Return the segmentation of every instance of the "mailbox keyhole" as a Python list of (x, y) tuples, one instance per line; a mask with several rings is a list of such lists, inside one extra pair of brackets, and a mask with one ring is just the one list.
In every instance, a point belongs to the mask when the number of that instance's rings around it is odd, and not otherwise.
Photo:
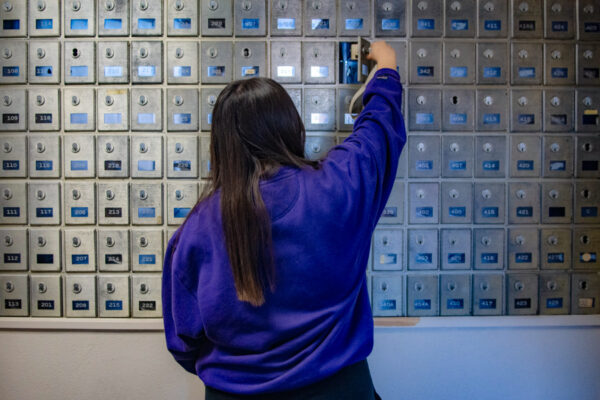
[(515, 243), (520, 246), (524, 244), (525, 242), (525, 238), (522, 236), (520, 235), (515, 238)]
[(5, 291), (10, 293), (14, 291), (15, 286), (11, 281), (7, 281), (5, 284)]
[(457, 96), (453, 96), (451, 99), (452, 104), (456, 105), (456, 103), (457, 105), (459, 101)]
[(148, 243), (148, 240), (144, 237), (140, 237), (139, 242), (141, 247), (147, 247)]
[(393, 8), (393, 5), (389, 2), (385, 2), (382, 6), (382, 10), (386, 12), (391, 12)]
[(81, 285), (78, 283), (74, 283), (73, 286), (73, 293), (79, 294), (82, 290)]
[(278, 2), (278, 6), (281, 10), (285, 10), (286, 9), (288, 4), (287, 5), (287, 1), (282, 0)]
[(526, 192), (523, 190), (518, 190), (516, 193), (517, 198), (523, 199), (526, 198)]
[(110, 48), (106, 48), (105, 52), (105, 56), (108, 58), (112, 58), (114, 55), (114, 51)]
[(425, 197), (425, 192), (423, 190), (419, 190), (418, 192), (417, 190), (416, 196), (417, 198), (422, 199)]
[(40, 190), (39, 189), (36, 193), (36, 198), (41, 201), (41, 200), (45, 199), (46, 196), (44, 191)]
[(460, 147), (458, 143), (452, 143), (450, 146), (450, 150), (453, 152), (458, 152), (460, 149)]
[(251, 50), (248, 48), (244, 48), (242, 51), (242, 53), (245, 58), (249, 58), (251, 55)]
[(485, 199), (490, 199), (492, 196), (491, 191), (487, 189), (484, 189), (481, 193), (482, 197)]
[(527, 145), (524, 143), (522, 142), (518, 144), (517, 148), (519, 152), (525, 152), (527, 149)]
[(11, 199), (12, 197), (12, 191), (10, 189), (6, 188), (5, 188), (3, 192), (3, 197), (7, 200)]
[(581, 194), (585, 199), (589, 199), (591, 196), (591, 194), (589, 190), (588, 189), (584, 189)]
[(47, 287), (45, 283), (41, 282), (39, 283), (38, 284), (38, 292), (41, 293), (45, 293), (47, 291)]
[(312, 4), (313, 9), (317, 10), (321, 9), (322, 5), (320, 1), (313, 1)]
[(72, 51), (72, 57), (75, 58), (79, 58), (80, 54), (80, 52), (78, 48), (73, 48)]
[(115, 287), (113, 283), (108, 282), (106, 285), (106, 291), (111, 294), (115, 292)]
[(11, 152), (13, 148), (10, 143), (6, 142), (3, 145), (3, 150), (5, 153), (9, 153)]
[(175, 144), (175, 152), (178, 153), (182, 153), (184, 148), (182, 144), (178, 142), (178, 143)]
[(3, 104), (6, 106), (10, 106), (12, 103), (12, 99), (8, 96), (4, 96), (3, 99)]
[(459, 193), (456, 189), (452, 189), (451, 191), (450, 189), (449, 196), (454, 199), (455, 199), (459, 197)]
[(175, 196), (177, 200), (181, 200), (185, 197), (184, 196), (181, 190), (176, 190), (175, 192)]
[(319, 144), (315, 143), (313, 143), (311, 147), (311, 149), (313, 152), (314, 153), (319, 153), (321, 150), (321, 148)]
[(585, 235), (584, 235), (580, 237), (580, 240), (582, 244), (589, 244), (590, 242), (589, 236)]
[(493, 151), (493, 145), (490, 143), (485, 143), (483, 146), (483, 148), (484, 152), (489, 153)]
[(209, 8), (211, 11), (215, 11), (218, 7), (218, 2), (214, 0), (211, 0), (209, 3)]
[(490, 96), (486, 96), (483, 100), (485, 105), (489, 106), (493, 105), (493, 101), (494, 102), (492, 97)]
[(111, 11), (114, 10), (115, 4), (113, 0), (107, 0), (105, 3), (105, 8), (107, 11)]
[(45, 150), (45, 145), (43, 143), (39, 142), (36, 145), (36, 149), (38, 153), (43, 153)]
[(583, 146), (583, 150), (586, 152), (592, 152), (593, 148), (593, 146), (592, 144), (588, 142), (589, 143), (584, 143)]
[(491, 239), (488, 237), (482, 237), (481, 242), (483, 245), (488, 246), (491, 244)]
[(72, 243), (73, 247), (79, 247), (81, 244), (81, 240), (77, 237), (73, 237), (72, 239)]
[(105, 195), (107, 200), (113, 200), (115, 196), (114, 192), (110, 189), (107, 189)]
[(548, 244), (553, 245), (557, 245), (558, 243), (558, 238), (555, 236), (550, 236), (547, 240)]
[(388, 286), (386, 282), (382, 282), (380, 286), (381, 290), (384, 292), (388, 290)]
[(588, 289), (588, 285), (587, 281), (579, 281), (579, 285), (578, 283), (579, 288), (583, 290), (587, 290)]
[(419, 152), (425, 152), (426, 148), (426, 147), (425, 143), (421, 142), (419, 144), (418, 142), (417, 148)]
[(416, 239), (416, 243), (419, 245), (423, 245), (425, 240), (423, 236), (419, 235)]
[(486, 282), (481, 282), (480, 287), (482, 291), (488, 291), (489, 289), (489, 284)]
[(175, 57), (179, 59), (181, 59), (182, 58), (184, 54), (184, 50), (181, 48), (176, 48), (175, 53)]
[(252, 2), (247, 0), (242, 3), (242, 8), (247, 11), (251, 9), (252, 7)]
[(528, 103), (528, 99), (525, 97), (523, 96), (518, 99), (518, 104), (521, 106), (526, 106)]
[(449, 282), (447, 286), (448, 290), (448, 291), (452, 292), (456, 290), (456, 284), (453, 282)]
[(520, 281), (516, 281), (518, 282), (515, 282), (514, 286), (515, 290), (520, 291), (522, 291), (524, 288), (524, 284)]
[(417, 4), (417, 8), (421, 11), (423, 11), (427, 10), (428, 6), (427, 2), (426, 1), (422, 1)]
[(41, 59), (45, 57), (45, 52), (42, 48), (38, 48), (36, 51), (37, 56), (40, 60)]
[(148, 102), (148, 98), (144, 95), (141, 95), (138, 100), (138, 102), (141, 106), (145, 106)]
[(77, 1), (73, 1), (71, 5), (71, 9), (76, 12), (80, 10), (81, 4), (80, 6), (80, 1), (76, 0)]
[(113, 247), (115, 243), (114, 239), (112, 237), (108, 236), (107, 238), (106, 236), (106, 243), (107, 247)]
[(4, 241), (5, 245), (9, 247), (12, 246), (13, 242), (13, 240), (11, 236), (7, 235), (4, 237)]
[(105, 104), (108, 106), (112, 106), (114, 103), (114, 99), (110, 96), (106, 96), (105, 99)]
[(556, 190), (551, 190), (549, 193), (549, 197), (553, 199), (557, 199), (559, 196), (559, 192)]
[(183, 10), (184, 6), (184, 4), (183, 0), (176, 0), (174, 6), (174, 8), (178, 11), (179, 11)]
[(528, 52), (525, 50), (523, 49), (518, 52), (518, 54), (519, 58), (524, 59), (528, 58)]
[(461, 6), (460, 2), (456, 1), (454, 1), (450, 6), (451, 10), (455, 11), (459, 11), (461, 10)]
[(114, 147), (112, 143), (108, 142), (107, 142), (105, 146), (105, 149), (107, 153), (112, 153), (114, 151)]
[(560, 145), (557, 143), (552, 143), (550, 147), (550, 150), (555, 153), (559, 151), (560, 151)]
[(40, 236), (39, 235), (37, 239), (38, 247), (44, 247), (46, 244), (46, 239), (44, 237)]
[(71, 102), (73, 106), (76, 106), (80, 104), (80, 99), (76, 96), (72, 96), (72, 98)]
[(4, 48), (3, 51), (3, 57), (6, 59), (8, 59), (12, 57), (12, 53), (10, 49)]
[(4, 11), (9, 12), (13, 9), (12, 3), (8, 1), (6, 1), (5, 3), (4, 1), (3, 7)]
[(80, 199), (81, 195), (79, 190), (75, 189), (72, 192), (72, 196), (74, 200), (76, 200)]
[(177, 95), (173, 98), (173, 102), (176, 106), (180, 106), (183, 105), (184, 101), (183, 97), (179, 95)]
[(560, 13), (562, 10), (562, 5), (559, 3), (554, 3), (551, 8), (552, 12), (556, 13)]
[(423, 284), (419, 282), (418, 282), (414, 284), (415, 291), (420, 292), (424, 289)]
[(554, 281), (548, 281), (547, 284), (547, 288), (552, 291), (555, 291), (557, 288), (557, 283)]
[(140, 293), (145, 294), (147, 294), (149, 291), (147, 284), (143, 283), (141, 283), (140, 286)]
[(142, 200), (146, 200), (148, 197), (148, 195), (146, 191), (142, 189), (143, 190), (140, 190), (139, 194), (139, 198)]
[(592, 106), (593, 102), (592, 104), (592, 99), (590, 97), (586, 97), (583, 99), (583, 103), (584, 105), (589, 107)]
[(143, 142), (139, 144), (139, 151), (142, 153), (146, 153), (148, 150), (148, 146), (144, 143)]
[(588, 60), (593, 58), (593, 52), (590, 50), (586, 50), (583, 55), (585, 59), (589, 59)]
[(148, 50), (145, 48), (140, 48), (139, 53), (140, 58), (146, 58), (148, 55)]

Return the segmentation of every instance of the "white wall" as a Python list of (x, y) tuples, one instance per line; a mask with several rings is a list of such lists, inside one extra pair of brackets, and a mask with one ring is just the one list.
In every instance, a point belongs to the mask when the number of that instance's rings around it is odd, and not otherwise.
[[(445, 318), (415, 319), (416, 325), (405, 327), (377, 327), (374, 352), (369, 360), (376, 387), (384, 399), (439, 400), (449, 399), (558, 400), (600, 400), (600, 316), (588, 317), (563, 317)], [(160, 324), (147, 325), (139, 331), (97, 331), (102, 323), (72, 325), (84, 330), (61, 330), (56, 322), (8, 324), (0, 322), (0, 400), (104, 400), (108, 399), (149, 400), (175, 399), (180, 400), (203, 399), (203, 387), (199, 379), (180, 368), (166, 351), (162, 332), (155, 330)], [(44, 327), (49, 329), (14, 329), (28, 326)]]

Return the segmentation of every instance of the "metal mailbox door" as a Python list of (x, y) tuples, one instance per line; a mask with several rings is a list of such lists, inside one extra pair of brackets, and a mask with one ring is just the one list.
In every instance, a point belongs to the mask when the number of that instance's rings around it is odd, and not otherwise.
[(543, 153), (544, 164), (543, 177), (561, 178), (565, 178), (573, 176), (573, 167), (574, 139), (568, 136), (543, 136), (543, 143), (544, 155)]
[(338, 34), (341, 36), (365, 36), (367, 37), (371, 35), (371, 0), (366, 1), (340, 0), (339, 4), (338, 25)]
[(552, 39), (575, 39), (575, 33), (576, 20), (575, 9), (575, 3), (568, 0), (545, 1), (544, 15), (546, 23), (545, 26), (545, 38)]
[(574, 85), (576, 72), (575, 65), (575, 61), (576, 57), (575, 52), (575, 47), (571, 45), (551, 43), (545, 43), (545, 81), (546, 85)]
[(65, 225), (92, 225), (96, 223), (96, 197), (95, 182), (66, 181), (64, 184), (64, 199)]
[(411, 37), (438, 37), (442, 36), (443, 28), (443, 6), (442, 2), (431, 0), (412, 0), (412, 26)]
[(6, 274), (4, 275), (0, 275), (0, 316), (29, 316), (29, 283), (27, 274)]
[(577, 132), (596, 132), (600, 126), (600, 95), (597, 90), (589, 89), (579, 89), (577, 92), (577, 123), (576, 128)]
[(61, 211), (60, 202), (61, 183), (56, 183), (30, 183), (28, 186), (28, 201), (29, 223), (33, 225), (61, 225)]
[(445, 8), (445, 37), (468, 37), (473, 38), (477, 29), (476, 20), (476, 0), (455, 0), (453, 1), (447, 1)]
[(410, 41), (410, 72), (409, 83), (424, 83), (437, 84), (441, 83), (442, 70), (441, 67), (442, 46), (440, 42), (418, 42)]
[(96, 31), (96, 22), (95, 9), (96, 1), (92, 0), (79, 0), (70, 2), (70, 4), (64, 6), (64, 12), (65, 16), (64, 21), (64, 26), (65, 36), (68, 37), (94, 36)]
[(95, 42), (91, 41), (64, 41), (64, 79), (66, 84), (82, 84), (80, 83), (92, 84), (96, 82), (96, 51)]
[(402, 224), (404, 220), (404, 181), (395, 181), (391, 192), (385, 207), (377, 224)]
[(272, 2), (271, 13), (271, 19), (270, 32), (271, 36), (300, 36), (302, 33), (302, 12), (303, 2), (299, 0), (277, 0)]
[(60, 42), (34, 41), (29, 41), (29, 65), (28, 69), (29, 77), (28, 82), (33, 83), (58, 84), (60, 81)]
[(421, 316), (435, 316), (439, 315), (439, 286), (438, 275), (407, 275), (407, 315), (412, 317)]
[(474, 100), (475, 94), (473, 90), (463, 89), (447, 89), (443, 91), (442, 105), (443, 117), (442, 128), (444, 132), (449, 131), (463, 131), (465, 132), (472, 131), (474, 126), (474, 109), (475, 111)]
[(513, 20), (513, 29), (512, 36), (516, 38), (530, 39), (531, 38), (541, 38), (543, 31), (543, 0), (512, 0)]
[(302, 42), (303, 73), (304, 82), (313, 84), (330, 83), (335, 83), (335, 47), (333, 42)]
[(162, 89), (147, 89), (133, 88), (131, 92), (131, 129), (134, 131), (162, 131), (163, 126), (162, 122), (163, 108), (163, 94)]
[(575, 223), (588, 224), (596, 224), (600, 223), (600, 216), (598, 210), (600, 206), (600, 184), (597, 182), (586, 182), (580, 181), (575, 183)]
[(224, 87), (203, 87), (201, 90), (201, 106), (201, 131), (211, 131), (212, 116), (212, 112), (217, 99), (220, 93)]
[(442, 177), (447, 178), (467, 178), (473, 176), (473, 165), (474, 159), (473, 146), (473, 138), (465, 136), (448, 136), (444, 135), (442, 138)]
[(509, 260), (508, 267), (510, 269), (539, 269), (539, 233), (537, 229), (527, 228), (512, 228), (508, 230), (508, 256)]
[(131, 140), (131, 148), (132, 152), (131, 157), (131, 174), (132, 178), (162, 178), (163, 174), (163, 162), (162, 158), (163, 150), (162, 136), (133, 136)]
[(542, 94), (541, 90), (511, 90), (511, 132), (539, 132), (542, 128)]
[(439, 131), (441, 127), (441, 91), (438, 89), (409, 89), (408, 94), (409, 131)]
[(337, 29), (337, 23), (336, 0), (309, 0), (304, 2), (305, 6), (304, 13), (304, 31), (306, 36), (323, 36), (327, 37), (336, 35)]
[(129, 0), (107, 0), (98, 4), (98, 36), (129, 36)]
[(409, 177), (418, 177), (429, 178), (438, 177), (440, 174), (440, 138), (437, 136), (409, 136), (408, 141), (408, 146)]
[(101, 275), (97, 276), (97, 293), (98, 317), (130, 317), (130, 281), (128, 275), (114, 275)]
[(504, 275), (500, 274), (473, 274), (473, 315), (479, 316), (482, 315), (502, 315), (503, 313), (504, 295), (503, 297), (504, 289), (503, 283), (504, 281)]
[(2, 119), (0, 122), (0, 131), (23, 131), (27, 129), (27, 116), (26, 112), (27, 96), (25, 89), (17, 89), (13, 88), (0, 90), (0, 114), (2, 115)]
[(133, 36), (162, 36), (163, 32), (163, 27), (162, 23), (163, 19), (163, 0), (132, 0), (131, 32)]
[(29, 150), (28, 154), (29, 164), (29, 174), (31, 178), (56, 178), (60, 177), (60, 136), (46, 134), (44, 135), (31, 135), (29, 138)]
[(561, 229), (551, 228), (549, 229), (542, 229), (540, 241), (541, 245), (541, 269), (569, 269), (571, 265), (572, 255), (572, 248), (571, 229)]
[(511, 85), (541, 85), (543, 80), (543, 48), (541, 43), (534, 43), (514, 42), (511, 45), (512, 74), (511, 79)]
[(505, 264), (504, 261), (504, 249), (505, 233), (504, 229), (474, 229), (473, 232), (474, 256), (474, 268), (479, 270), (496, 269), (503, 269)]
[(506, 137), (484, 136), (477, 136), (475, 140), (475, 178), (502, 178), (506, 176), (505, 170), (506, 150)]
[(24, 84), (27, 80), (27, 42), (23, 41), (7, 40), (0, 40), (0, 52), (1, 56), (0, 61), (0, 66), (2, 70), (2, 74), (0, 77), (0, 84)]
[(25, 178), (27, 175), (27, 148), (26, 137), (23, 135), (3, 135), (0, 141), (0, 147), (2, 150), (0, 153), (0, 160), (2, 164), (0, 171), (0, 178)]
[(127, 225), (129, 222), (129, 187), (128, 182), (113, 182), (109, 183), (98, 183), (97, 190), (98, 188), (98, 221), (99, 225)]
[(276, 41), (271, 41), (271, 77), (275, 80), (281, 83), (302, 83), (302, 70), (301, 61), (302, 55), (300, 42)]
[(509, 168), (511, 177), (539, 177), (541, 168), (541, 138), (534, 136), (510, 136), (510, 164)]
[(233, 17), (232, 0), (202, 0), (201, 6), (202, 26), (202, 36), (232, 36), (233, 30)]
[(304, 123), (307, 130), (314, 130), (331, 131), (335, 130), (335, 89), (324, 89), (308, 88), (304, 90)]
[(167, 136), (167, 178), (198, 178), (198, 136)]
[(129, 176), (129, 137), (125, 135), (121, 136), (106, 136), (102, 135), (97, 137), (97, 165), (98, 177), (103, 178), (124, 178)]
[(2, 215), (0, 215), (0, 224), (21, 225), (27, 223), (27, 218), (28, 214), (27, 209), (27, 188), (25, 182), (13, 183), (6, 183), (5, 181), (0, 184), (0, 191), (2, 195), (0, 198), (0, 208), (2, 208)]
[(338, 130), (347, 132), (353, 130), (354, 120), (357, 116), (357, 114), (351, 114), (349, 108), (352, 98), (357, 90), (350, 88), (338, 88), (337, 91), (337, 116), (338, 114), (337, 122)]
[(507, 275), (507, 313), (510, 315), (533, 315), (537, 314), (538, 308), (538, 275), (530, 273), (526, 274), (522, 273), (523, 274), (511, 274)]
[(491, 224), (496, 223), (501, 224), (505, 222), (505, 183), (474, 183), (474, 222), (477, 224)]
[(129, 83), (129, 43), (125, 41), (119, 42), (97, 42), (97, 49), (98, 52), (97, 57), (98, 66), (97, 71), (99, 83), (116, 84), (122, 84)]
[(153, 83), (157, 84), (163, 82), (163, 75), (162, 71), (163, 59), (163, 47), (161, 41), (133, 41), (131, 44), (131, 75), (132, 83)]
[(28, 267), (27, 230), (26, 228), (6, 228), (0, 230), (0, 271), (26, 271)]
[(406, 0), (395, 0), (391, 1), (381, 0), (375, 0), (374, 4), (375, 12), (375, 37), (402, 37), (406, 36), (406, 20), (407, 4)]
[(516, 183), (509, 183), (509, 190), (508, 207), (509, 211), (508, 216), (508, 220), (509, 224), (538, 224), (540, 221), (540, 185), (537, 183), (530, 182)]
[(98, 269), (100, 272), (115, 271), (121, 271), (126, 272), (130, 270), (129, 265), (129, 233), (127, 229), (123, 228), (118, 230), (99, 229), (97, 233), (97, 259)]
[(163, 259), (163, 233), (162, 229), (131, 229), (131, 263), (133, 272), (140, 272), (161, 271)]
[(96, 277), (93, 275), (74, 275), (70, 274), (65, 277), (65, 311), (66, 317), (96, 317)]
[(198, 1), (174, 0), (168, 0), (167, 9), (167, 36), (198, 36)]
[(145, 274), (143, 275), (136, 275), (132, 276), (132, 316), (135, 318), (160, 318), (162, 314), (161, 283), (161, 274)]
[(495, 43), (481, 42), (477, 44), (477, 67), (478, 65), (477, 80), (477, 84), (497, 84), (501, 85), (507, 83), (508, 71), (508, 49), (506, 43)]
[(129, 130), (129, 93), (128, 89), (109, 89), (99, 88), (97, 92), (98, 96), (97, 103), (98, 127), (98, 131), (125, 131)]
[(234, 0), (234, 18), (235, 22), (234, 29), (234, 34), (237, 36), (266, 36), (266, 28), (267, 24), (266, 15), (266, 0)]
[(60, 27), (61, 23), (60, 14), (60, 5), (59, 0), (41, 0), (37, 1), (29, 1), (29, 37), (52, 37), (60, 35)]
[(478, 0), (478, 10), (479, 8), (478, 21), (479, 29), (478, 36), (484, 38), (504, 38), (507, 36), (508, 28), (508, 11), (509, 5), (506, 0)]
[(575, 95), (574, 90), (569, 90), (556, 89), (552, 90), (544, 90), (544, 132), (572, 132), (574, 129), (574, 119)]
[(438, 250), (438, 231), (435, 229), (408, 229), (408, 270), (435, 270), (439, 269)]
[(600, 230), (592, 228), (575, 228), (573, 231), (573, 268), (576, 269), (598, 270), (598, 266), (600, 262), (599, 258)]
[[(233, 43), (220, 41), (216, 42), (203, 41), (201, 44), (201, 79), (202, 83), (228, 83), (232, 80), (233, 72)], [(298, 50), (297, 51), (299, 61), (299, 50), (300, 44), (297, 43)], [(276, 76), (272, 74), (273, 78)]]
[(571, 310), (572, 314), (596, 314), (600, 313), (600, 306), (599, 302), (600, 298), (600, 280), (597, 273), (584, 274), (578, 273), (572, 275), (571, 284)]
[(266, 59), (266, 42), (257, 42), (255, 41), (251, 42), (241, 41), (234, 44), (234, 79), (242, 79), (256, 77), (264, 77), (268, 75)]
[(440, 275), (440, 316), (466, 316), (471, 315), (471, 290), (472, 286), (471, 279), (471, 275), (467, 274), (463, 274), (459, 275), (455, 274), (447, 274), (443, 275)]
[(442, 224), (468, 224), (472, 223), (473, 205), (473, 187), (471, 182), (450, 182), (442, 182), (441, 199), (442, 197)]
[(61, 237), (59, 229), (30, 229), (29, 236), (29, 265), (31, 271), (39, 271), (44, 272), (61, 270)]
[(542, 224), (554, 224), (571, 223), (573, 218), (573, 186), (571, 183), (555, 182), (550, 182), (546, 181), (542, 183)]
[(96, 97), (95, 88), (83, 89), (66, 88), (64, 90), (63, 105), (64, 115), (63, 119), (65, 131), (94, 131), (96, 126), (95, 124), (96, 120), (95, 115), (96, 108), (95, 103)]
[(324, 158), (332, 147), (334, 147), (335, 143), (335, 138), (330, 136), (326, 136), (307, 136), (305, 143), (305, 153), (306, 157), (312, 160), (319, 160)]
[(373, 315), (378, 317), (389, 316), (399, 316), (403, 315), (403, 300), (404, 296), (403, 285), (403, 276), (396, 274), (388, 274), (384, 275), (372, 275), (372, 294), (373, 298), (372, 303), (373, 311)]
[(63, 234), (65, 272), (96, 272), (96, 245), (95, 229), (87, 229), (64, 229)]
[(451, 42), (444, 42), (444, 84), (473, 84), (475, 81), (475, 63), (476, 61), (475, 44), (471, 43)]
[(2, 21), (2, 25), (0, 28), (0, 36), (5, 37), (23, 37), (27, 36), (27, 1), (7, 0), (3, 4), (0, 10), (0, 18)]
[(198, 44), (195, 42), (177, 42), (171, 41), (167, 43), (167, 83), (172, 84), (198, 84), (198, 61), (199, 57), (198, 52)]
[(600, 33), (600, 3), (596, 0), (583, 0), (578, 3), (579, 8), (578, 12), (579, 20), (579, 40), (598, 40)]
[(168, 182), (167, 207), (168, 212), (167, 219), (168, 225), (179, 225), (183, 222), (198, 200), (198, 186), (196, 182)]
[(31, 283), (30, 290), (31, 317), (58, 317), (62, 316), (62, 296), (61, 279), (60, 275), (53, 274), (49, 275), (32, 275), (30, 282)]
[(471, 269), (472, 261), (472, 256), (471, 252), (472, 246), (471, 229), (442, 229), (441, 234), (441, 266), (442, 270), (462, 270)]
[(199, 101), (197, 89), (174, 89), (169, 88), (167, 91), (167, 129), (169, 132), (174, 131), (186, 131), (197, 132), (199, 126), (198, 119)]
[(595, 86), (600, 85), (600, 45), (596, 45), (592, 43), (584, 43), (586, 42), (577, 44), (577, 64), (578, 68), (577, 75), (577, 84), (581, 86)]
[(397, 229), (379, 228), (374, 231), (373, 238), (373, 254), (372, 269), (376, 271), (403, 270), (403, 265), (404, 244), (403, 237), (403, 229)]
[(600, 177), (600, 170), (599, 166), (600, 154), (600, 138), (597, 136), (579, 136), (577, 139), (577, 163), (576, 176), (580, 178), (596, 178)]
[(507, 127), (508, 115), (508, 94), (506, 90), (502, 89), (478, 89), (476, 107), (477, 120), (476, 131), (505, 131)]
[(569, 314), (570, 308), (570, 276), (566, 273), (546, 273), (540, 275), (539, 290), (540, 290), (539, 299), (540, 314), (545, 315), (564, 315)]
[(28, 106), (29, 128), (30, 131), (58, 131), (60, 128), (60, 98), (58, 89), (36, 89), (29, 89)]
[(135, 225), (162, 225), (163, 221), (163, 209), (162, 205), (163, 193), (162, 183), (131, 183), (131, 207), (132, 223)]
[(437, 224), (439, 220), (439, 183), (409, 183), (409, 224)]

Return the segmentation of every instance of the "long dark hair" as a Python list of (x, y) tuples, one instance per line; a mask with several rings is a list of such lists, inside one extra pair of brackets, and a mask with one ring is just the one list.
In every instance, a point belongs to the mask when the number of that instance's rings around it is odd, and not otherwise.
[(220, 202), (224, 235), (238, 299), (259, 307), (265, 302), (265, 290), (274, 291), (276, 282), (272, 242), (271, 221), (259, 188), (260, 179), (270, 177), (280, 166), (293, 166), (299, 168), (306, 166), (316, 167), (317, 163), (304, 157), (305, 131), (302, 121), (292, 100), (284, 88), (275, 81), (265, 78), (252, 78), (232, 82), (220, 93), (213, 110), (210, 149), (211, 165), (210, 180), (198, 204), (220, 189)]

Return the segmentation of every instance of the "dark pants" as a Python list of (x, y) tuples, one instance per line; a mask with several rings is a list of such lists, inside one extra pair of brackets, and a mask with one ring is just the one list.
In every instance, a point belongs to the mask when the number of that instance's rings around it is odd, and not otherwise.
[(293, 390), (281, 392), (259, 395), (239, 395), (226, 393), (207, 386), (205, 400), (335, 400), (339, 399), (348, 400), (375, 400), (381, 398), (375, 393), (367, 361), (362, 361), (344, 368), (333, 375), (323, 380), (301, 388)]

